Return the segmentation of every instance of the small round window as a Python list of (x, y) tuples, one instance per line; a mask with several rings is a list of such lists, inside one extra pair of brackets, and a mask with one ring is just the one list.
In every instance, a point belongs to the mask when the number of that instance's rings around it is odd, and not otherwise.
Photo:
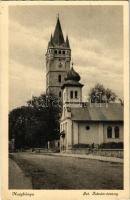
[(86, 126), (86, 130), (89, 130), (90, 128), (90, 126)]

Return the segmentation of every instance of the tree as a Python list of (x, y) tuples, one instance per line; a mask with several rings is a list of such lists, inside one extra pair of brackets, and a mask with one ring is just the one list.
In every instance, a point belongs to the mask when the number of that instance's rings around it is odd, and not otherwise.
[[(45, 111), (47, 116), (46, 117), (47, 123), (46, 121), (47, 129), (47, 139), (50, 140), (58, 139), (59, 137), (59, 131), (60, 127), (59, 120), (61, 116), (62, 108), (62, 103), (58, 97), (52, 94), (47, 95), (45, 94), (40, 95), (42, 96), (36, 97), (32, 97), (32, 100), (31, 100), (27, 102), (28, 106), (30, 106), (34, 108), (39, 114), (41, 111), (41, 119), (42, 117), (42, 112)], [(44, 118), (45, 114), (45, 112), (43, 115)]]
[(27, 106), (23, 106), (19, 108), (17, 108), (13, 110), (9, 113), (9, 137), (10, 139), (15, 138), (15, 147), (18, 149), (26, 147), (42, 147), (46, 146), (48, 140), (52, 140), (59, 139), (59, 121), (61, 114), (61, 110), (62, 106), (61, 103), (58, 98), (53, 95), (49, 95), (43, 94), (38, 97), (32, 97), (32, 99), (27, 102)]
[(98, 83), (99, 84), (94, 85), (96, 86), (90, 90), (89, 95), (89, 101), (91, 101), (91, 103), (106, 103), (115, 102), (116, 98), (117, 100), (117, 95), (110, 89), (109, 88), (105, 89), (103, 85)]

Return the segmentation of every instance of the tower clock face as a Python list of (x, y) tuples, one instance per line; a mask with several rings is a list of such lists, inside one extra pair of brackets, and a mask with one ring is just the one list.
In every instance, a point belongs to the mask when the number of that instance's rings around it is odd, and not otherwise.
[(61, 61), (59, 64), (59, 68), (61, 68), (63, 65)]
[(59, 62), (59, 68), (62, 68), (64, 66), (64, 62), (65, 61), (61, 60)]

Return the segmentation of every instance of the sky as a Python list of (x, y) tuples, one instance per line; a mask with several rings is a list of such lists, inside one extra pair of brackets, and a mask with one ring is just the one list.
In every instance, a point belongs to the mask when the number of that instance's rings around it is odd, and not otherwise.
[(65, 6), (48, 6), (42, 5), (38, 6), (34, 5), (25, 6), (10, 6), (9, 11), (9, 102), (10, 110), (23, 105), (33, 96), (38, 96), (46, 91), (46, 76), (45, 55), (50, 37), (51, 33), (53, 34), (55, 28), (58, 12), (64, 36), (68, 35), (72, 54), (72, 59), (74, 63), (74, 69), (80, 74), (81, 78), (80, 82), (84, 84), (83, 93), (83, 99), (85, 101), (91, 88), (95, 86), (96, 83), (100, 83), (104, 85), (104, 87), (112, 89), (119, 97), (123, 98), (123, 11), (122, 6), (101, 5)]

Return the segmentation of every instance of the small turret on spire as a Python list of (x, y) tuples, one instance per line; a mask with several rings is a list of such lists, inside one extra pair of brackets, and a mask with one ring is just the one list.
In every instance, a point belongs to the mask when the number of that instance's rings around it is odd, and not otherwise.
[(51, 35), (50, 41), (53, 45), (53, 38), (51, 33)]
[(69, 39), (68, 38), (68, 34), (66, 37), (66, 47), (70, 48)]
[(48, 42), (48, 47), (53, 46), (54, 46), (53, 42), (53, 38), (51, 33), (49, 44)]

